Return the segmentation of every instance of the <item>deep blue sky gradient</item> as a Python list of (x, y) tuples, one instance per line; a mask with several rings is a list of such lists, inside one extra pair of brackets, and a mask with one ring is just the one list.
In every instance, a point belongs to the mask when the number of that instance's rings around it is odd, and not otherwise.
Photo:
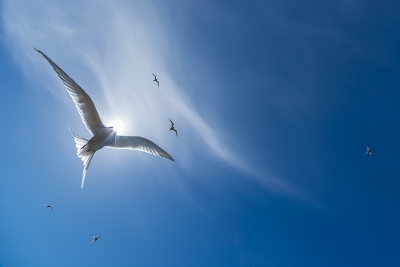
[[(3, 20), (0, 35), (0, 68), (2, 139), (0, 194), (0, 266), (374, 266), (400, 266), (400, 212), (399, 128), (400, 80), (400, 3), (393, 1), (287, 1), (192, 1), (114, 2), (115, 8), (134, 22), (111, 37), (109, 29), (99, 33), (95, 20), (105, 13), (105, 24), (114, 22), (108, 18), (106, 4), (50, 3), (38, 1), (25, 7), (23, 2), (4, 1), (0, 5)], [(174, 108), (161, 111), (149, 101), (140, 114), (130, 111), (128, 124), (140, 121), (140, 126), (125, 134), (145, 136), (165, 148), (175, 158), (176, 163), (134, 151), (103, 150), (96, 153), (88, 172), (84, 189), (80, 189), (82, 167), (68, 128), (85, 137), (89, 137), (68, 95), (51, 67), (32, 47), (43, 50), (91, 95), (102, 117), (111, 109), (109, 103), (114, 89), (95, 75), (97, 70), (84, 64), (91, 46), (100, 60), (120, 51), (125, 47), (109, 47), (100, 43), (108, 34), (117, 44), (132, 35), (132, 46), (145, 47), (168, 71), (161, 72), (159, 89), (153, 86), (151, 72), (144, 87), (150, 96), (142, 94), (138, 87), (128, 86), (122, 99), (136, 96), (159, 101), (162, 94), (174, 91), (186, 95), (191, 102), (188, 106), (212, 128), (227, 151), (234, 153), (248, 168), (237, 166), (214, 151), (201, 137)], [(157, 28), (162, 34), (159, 47), (145, 42), (145, 30)], [(146, 111), (151, 116), (165, 116), (165, 133), (159, 135), (156, 123), (145, 124)], [(168, 130), (170, 113), (180, 134), (178, 139)], [(132, 62), (132, 75), (141, 80), (141, 62)], [(55, 9), (58, 13), (59, 25), (46, 24), (46, 20)], [(39, 35), (61, 25), (68, 28), (57, 35)], [(289, 191), (273, 186), (274, 178), (289, 187)], [(79, 44), (73, 34), (91, 33)], [(124, 63), (110, 60), (109, 72)], [(16, 32), (19, 23), (27, 23), (26, 32)], [(178, 89), (164, 86), (166, 79), (174, 81)], [(91, 237), (101, 233), (100, 241), (90, 245)], [(372, 148), (374, 156), (364, 155), (367, 145)], [(41, 205), (48, 203), (54, 207), (52, 212)]]

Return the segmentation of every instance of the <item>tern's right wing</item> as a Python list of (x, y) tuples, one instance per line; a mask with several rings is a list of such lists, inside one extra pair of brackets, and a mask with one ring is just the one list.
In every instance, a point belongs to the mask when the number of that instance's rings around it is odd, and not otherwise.
[(44, 53), (39, 50), (34, 49), (41, 54), (52, 66), (62, 81), (67, 90), (75, 104), (78, 111), (81, 117), (83, 122), (89, 131), (94, 135), (99, 129), (104, 127), (99, 116), (94, 104), (92, 100), (86, 92), (72, 79), (57, 65), (48, 57)]
[(123, 136), (115, 135), (115, 140), (114, 138), (110, 139), (110, 142), (105, 146), (109, 148), (120, 149), (124, 149), (137, 150), (166, 158), (172, 161), (174, 161), (174, 160), (168, 153), (151, 141), (147, 139), (141, 137), (133, 136)]

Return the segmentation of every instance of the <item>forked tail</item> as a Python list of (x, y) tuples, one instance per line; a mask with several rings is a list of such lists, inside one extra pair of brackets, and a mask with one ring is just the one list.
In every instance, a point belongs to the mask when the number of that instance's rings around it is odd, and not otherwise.
[(87, 144), (89, 140), (85, 138), (78, 136), (75, 134), (70, 130), (71, 133), (74, 137), (77, 149), (77, 155), (83, 162), (84, 167), (83, 172), (81, 188), (83, 188), (86, 174), (91, 161), (94, 155), (94, 152), (88, 152), (84, 149), (83, 149)]

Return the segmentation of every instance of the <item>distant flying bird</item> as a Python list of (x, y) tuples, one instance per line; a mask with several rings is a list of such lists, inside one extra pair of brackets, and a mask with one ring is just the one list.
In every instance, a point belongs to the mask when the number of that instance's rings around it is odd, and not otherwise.
[(153, 77), (154, 75), (154, 80), (153, 81), (157, 82), (159, 88), (159, 81), (157, 79), (156, 74), (155, 76), (152, 72)]
[(367, 150), (367, 152), (363, 154), (370, 154), (368, 155), (372, 156), (372, 151), (369, 146), (366, 146)]
[(41, 204), (44, 206), (50, 209), (50, 211), (52, 211), (52, 207), (48, 204)]
[(99, 235), (95, 237), (93, 235), (93, 239), (91, 243), (90, 244), (94, 243), (95, 242), (100, 238), (100, 233)]
[(174, 128), (174, 124), (171, 119), (169, 119), (171, 123), (171, 128), (168, 130), (172, 131), (171, 130), (176, 132), (176, 136), (178, 137), (178, 133), (176, 129)]
[(83, 189), (86, 173), (95, 152), (105, 147), (117, 149), (124, 149), (137, 150), (166, 158), (172, 161), (175, 161), (169, 154), (150, 140), (136, 136), (119, 136), (112, 126), (110, 127), (105, 127), (102, 122), (92, 100), (86, 92), (57, 65), (52, 60), (39, 50), (35, 49), (38, 52), (50, 63), (62, 81), (73, 101), (80, 115), (83, 122), (89, 131), (93, 135), (90, 140), (76, 135), (70, 130), (75, 139), (78, 157), (82, 159), (84, 167), (81, 186)]

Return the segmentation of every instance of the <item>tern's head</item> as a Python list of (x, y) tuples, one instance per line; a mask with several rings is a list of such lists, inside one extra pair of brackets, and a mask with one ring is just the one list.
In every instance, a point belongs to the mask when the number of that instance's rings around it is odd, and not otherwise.
[(115, 136), (117, 133), (117, 132), (114, 128), (113, 126), (109, 127), (108, 127), (112, 132)]

